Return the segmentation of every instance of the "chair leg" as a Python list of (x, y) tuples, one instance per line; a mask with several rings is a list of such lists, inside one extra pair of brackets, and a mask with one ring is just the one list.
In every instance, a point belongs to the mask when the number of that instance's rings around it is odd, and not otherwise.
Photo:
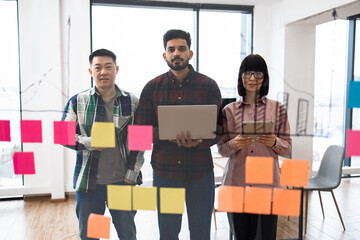
[(213, 209), (213, 214), (214, 218), (215, 230), (217, 230), (217, 225), (215, 211), (216, 213), (214, 206)]
[(325, 219), (324, 210), (323, 206), (322, 199), (320, 191), (318, 191), (318, 193), (320, 201), (322, 211), (323, 217), (323, 219)]
[(307, 224), (308, 208), (308, 191), (304, 191), (305, 195), (305, 226), (304, 231), (305, 229), (304, 233), (306, 234), (307, 228)]
[(346, 230), (345, 227), (341, 214), (336, 200), (335, 196), (333, 192), (333, 190), (331, 190), (331, 192), (334, 202), (336, 206), (337, 211), (341, 221), (344, 231)]

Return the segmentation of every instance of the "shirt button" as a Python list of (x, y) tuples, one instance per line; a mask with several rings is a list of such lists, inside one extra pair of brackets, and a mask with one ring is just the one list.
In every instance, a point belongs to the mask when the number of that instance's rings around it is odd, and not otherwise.
[(178, 161), (178, 164), (181, 164), (181, 161)]
[(178, 85), (181, 87), (182, 87), (182, 84)]
[(178, 97), (179, 100), (181, 100), (181, 97)]
[(251, 154), (252, 153), (255, 151), (251, 150)]

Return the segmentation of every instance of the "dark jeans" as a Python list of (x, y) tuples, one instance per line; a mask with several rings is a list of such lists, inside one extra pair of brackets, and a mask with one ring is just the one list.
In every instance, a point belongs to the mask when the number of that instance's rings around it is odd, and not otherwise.
[[(159, 193), (159, 188), (164, 187), (185, 188), (186, 194), (186, 205), (190, 235), (190, 240), (210, 240), (210, 232), (212, 212), (214, 203), (214, 174), (212, 170), (208, 175), (202, 178), (194, 180), (185, 180), (163, 179), (154, 174), (153, 185), (158, 187), (158, 195)], [(160, 240), (178, 240), (178, 235), (181, 229), (182, 214), (161, 214), (158, 210), (158, 220), (160, 235)], [(159, 204), (157, 209), (160, 209)]]
[[(99, 214), (103, 215), (105, 211), (105, 207), (107, 203), (107, 185), (97, 184), (96, 191), (82, 192), (76, 192), (76, 213), (79, 220), (80, 238), (83, 240), (93, 238), (87, 238), (87, 223), (90, 213)], [(124, 240), (136, 240), (136, 229), (134, 219), (136, 211), (109, 210), (112, 217), (112, 220), (118, 235), (119, 239)], [(112, 184), (113, 185), (129, 185), (123, 181), (118, 183)]]
[(228, 218), (230, 227), (232, 232), (235, 236), (235, 240), (252, 240), (256, 238), (257, 229), (258, 225), (258, 219), (260, 216), (261, 228), (261, 232), (260, 230), (262, 240), (276, 240), (277, 223), (278, 215), (262, 215), (243, 213), (228, 213)]

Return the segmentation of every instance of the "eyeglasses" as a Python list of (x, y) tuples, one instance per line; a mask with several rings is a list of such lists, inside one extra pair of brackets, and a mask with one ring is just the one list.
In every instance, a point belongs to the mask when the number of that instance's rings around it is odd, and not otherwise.
[(253, 74), (256, 79), (260, 79), (264, 77), (264, 74), (261, 72), (244, 72), (242, 76), (246, 79), (250, 79)]

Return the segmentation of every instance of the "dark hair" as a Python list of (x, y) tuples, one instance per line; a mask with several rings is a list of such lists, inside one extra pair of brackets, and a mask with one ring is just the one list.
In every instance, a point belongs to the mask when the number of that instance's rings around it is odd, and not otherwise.
[(175, 39), (182, 39), (186, 40), (187, 44), (190, 50), (191, 42), (191, 38), (189, 33), (182, 30), (174, 29), (170, 29), (172, 30), (169, 30), (164, 34), (163, 39), (164, 48), (166, 49), (167, 42), (170, 40)]
[(112, 58), (115, 64), (116, 64), (116, 56), (112, 51), (105, 49), (99, 49), (90, 54), (89, 59), (90, 64), (91, 64), (94, 57), (99, 56), (107, 56)]
[(267, 65), (265, 61), (260, 55), (256, 54), (250, 54), (243, 60), (240, 66), (238, 78), (238, 94), (244, 98), (246, 95), (246, 90), (244, 87), (242, 80), (242, 76), (244, 72), (249, 71), (259, 71), (263, 73), (264, 75), (262, 85), (259, 91), (260, 95), (260, 98), (268, 94), (269, 88), (269, 77)]

